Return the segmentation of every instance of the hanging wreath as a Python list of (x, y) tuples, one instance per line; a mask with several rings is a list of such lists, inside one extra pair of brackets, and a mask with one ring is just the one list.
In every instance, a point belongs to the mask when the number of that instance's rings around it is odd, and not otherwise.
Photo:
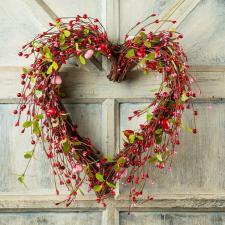
[[(179, 32), (166, 30), (155, 32), (146, 32), (145, 28), (155, 23), (166, 22), (174, 23), (177, 21), (165, 20), (149, 20), (157, 15), (153, 14), (137, 24), (128, 31), (122, 44), (114, 45), (108, 40), (106, 31), (97, 18), (92, 18), (86, 15), (73, 18), (57, 18), (54, 24), (50, 23), (50, 29), (37, 36), (30, 42), (23, 46), (23, 51), (19, 52), (19, 56), (29, 57), (34, 56), (33, 64), (23, 70), (21, 83), (23, 87), (22, 92), (17, 94), (20, 99), (20, 103), (14, 113), (18, 115), (18, 120), (15, 125), (19, 126), (21, 114), (26, 111), (26, 120), (23, 124), (22, 134), (30, 126), (33, 150), (24, 153), (24, 157), (28, 159), (28, 165), (34, 154), (37, 143), (42, 142), (44, 150), (52, 168), (55, 180), (57, 194), (59, 194), (57, 184), (64, 185), (68, 188), (69, 194), (65, 201), (68, 206), (74, 201), (83, 184), (88, 182), (89, 188), (96, 193), (97, 201), (105, 206), (104, 199), (110, 196), (114, 196), (117, 181), (123, 179), (123, 184), (130, 185), (130, 192), (129, 197), (132, 204), (137, 202), (143, 193), (143, 189), (151, 175), (150, 171), (154, 168), (162, 169), (171, 165), (171, 160), (175, 154), (175, 146), (180, 144), (179, 138), (182, 125), (181, 120), (185, 107), (192, 109), (195, 116), (198, 112), (194, 110), (191, 101), (197, 95), (192, 91), (191, 84), (194, 80), (187, 72), (188, 66), (186, 56), (178, 42), (183, 36)], [(146, 74), (151, 71), (155, 71), (161, 74), (161, 84), (152, 101), (144, 108), (136, 110), (128, 119), (145, 115), (146, 119), (145, 123), (139, 125), (138, 130), (123, 130), (124, 138), (123, 148), (112, 158), (105, 157), (92, 143), (89, 138), (81, 137), (61, 101), (60, 88), (63, 79), (59, 73), (61, 67), (70, 58), (78, 58), (81, 64), (86, 64), (86, 60), (100, 55), (105, 56), (112, 64), (111, 73), (107, 76), (109, 80), (119, 82), (125, 79), (131, 69), (138, 65), (141, 70)], [(17, 178), (20, 182), (24, 183), (26, 170)], [(131, 39), (129, 33), (135, 29), (139, 30)], [(197, 130), (194, 125), (192, 132), (196, 134)], [(151, 200), (152, 196), (147, 197)]]

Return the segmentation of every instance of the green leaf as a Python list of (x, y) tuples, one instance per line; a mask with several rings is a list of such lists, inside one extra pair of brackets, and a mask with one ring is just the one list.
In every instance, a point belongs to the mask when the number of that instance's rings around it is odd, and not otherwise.
[(153, 117), (153, 115), (149, 112), (148, 111), (146, 117), (148, 124), (150, 122)]
[(63, 148), (64, 152), (69, 153), (71, 149), (71, 147), (68, 142), (64, 142), (63, 144)]
[(90, 38), (88, 38), (88, 43), (91, 44), (92, 42)]
[(114, 170), (117, 171), (119, 171), (120, 167), (118, 164), (115, 164), (114, 166)]
[(75, 46), (76, 51), (80, 50), (79, 49), (79, 45), (76, 41)]
[(53, 57), (51, 53), (47, 53), (46, 52), (45, 57), (48, 61), (52, 61), (52, 57)]
[(161, 144), (162, 140), (162, 134), (160, 135), (158, 135), (155, 137), (156, 141), (157, 144)]
[(38, 114), (34, 117), (39, 120), (43, 119), (43, 114)]
[(74, 152), (73, 156), (77, 161), (78, 159), (78, 153), (76, 152)]
[(79, 59), (81, 63), (82, 64), (86, 64), (86, 62), (85, 58), (81, 55), (80, 54)]
[(144, 140), (143, 136), (137, 135), (136, 134), (137, 139), (143, 141)]
[(173, 55), (173, 49), (172, 51), (171, 47), (167, 46), (167, 48), (172, 55)]
[(34, 41), (33, 40), (32, 45), (34, 48), (38, 48), (40, 45), (41, 44), (36, 41)]
[(181, 128), (188, 132), (192, 133), (192, 128), (188, 127), (186, 124), (182, 123), (181, 126)]
[(157, 134), (162, 134), (162, 129), (158, 129), (154, 132)]
[(116, 187), (116, 185), (112, 183), (106, 181), (106, 184), (111, 188), (115, 189)]
[(135, 36), (133, 40), (134, 44), (138, 44), (140, 42), (140, 38), (137, 36)]
[(24, 153), (24, 157), (25, 159), (29, 159), (33, 157), (33, 155), (34, 151), (32, 150), (33, 151), (28, 151)]
[(187, 97), (186, 93), (183, 93), (181, 97), (181, 101), (184, 102), (185, 102), (190, 98), (188, 97)]
[(30, 79), (32, 84), (35, 84), (36, 82), (36, 80), (33, 75), (32, 77), (31, 75)]
[(52, 66), (54, 69), (55, 70), (59, 69), (58, 68), (58, 64), (54, 61), (52, 64)]
[(59, 36), (59, 40), (61, 46), (62, 45), (65, 43), (65, 36), (62, 32)]
[(95, 185), (93, 188), (94, 191), (96, 192), (100, 192), (102, 189), (102, 185)]
[(39, 98), (42, 96), (42, 91), (40, 90), (35, 90), (35, 95), (38, 99)]
[(72, 145), (76, 146), (80, 146), (81, 144), (81, 142), (79, 141), (75, 141), (77, 142), (72, 142)]
[(155, 59), (156, 55), (155, 52), (153, 52), (149, 53), (146, 57), (146, 60), (152, 61), (151, 60)]
[(55, 21), (57, 22), (55, 24), (56, 28), (60, 28), (60, 24), (61, 26), (60, 22)]
[(157, 153), (156, 156), (157, 160), (161, 162), (163, 161), (162, 156), (162, 154), (161, 153)]
[(114, 162), (114, 159), (111, 157), (106, 157), (107, 162)]
[(178, 71), (178, 69), (174, 61), (172, 59), (171, 62), (173, 65), (175, 70)]
[(65, 37), (69, 37), (71, 34), (72, 33), (68, 30), (64, 30), (63, 32), (65, 36)]
[(28, 74), (30, 71), (30, 69), (25, 67), (24, 66), (22, 70), (24, 74)]
[(145, 39), (143, 40), (147, 39), (147, 37), (146, 33), (142, 31), (142, 32), (139, 33), (142, 39)]
[(86, 28), (85, 28), (83, 32), (84, 32), (85, 35), (89, 34), (90, 30)]
[(22, 175), (18, 175), (18, 178), (17, 178), (19, 182), (25, 185), (24, 179), (25, 181), (25, 177), (22, 173)]
[(30, 127), (32, 125), (32, 121), (27, 121), (23, 123), (23, 127), (26, 128)]
[(156, 157), (152, 157), (150, 158), (149, 159), (149, 163), (154, 163), (158, 160), (157, 159)]
[(152, 47), (151, 46), (151, 43), (150, 42), (146, 40), (145, 42), (144, 40), (144, 45), (148, 48)]
[(49, 53), (50, 55), (51, 52), (48, 46), (44, 46), (43, 49), (44, 54), (45, 53)]
[(151, 41), (156, 44), (159, 43), (160, 39), (157, 37), (156, 37)]
[(36, 121), (33, 121), (33, 133), (36, 135), (40, 134), (39, 133), (39, 125), (38, 121), (34, 120)]
[(47, 73), (48, 75), (52, 73), (53, 68), (51, 64), (48, 68)]
[(25, 187), (26, 188), (28, 189), (25, 183), (25, 176), (23, 173), (22, 175), (18, 175), (18, 178), (17, 178), (19, 182), (23, 184)]
[(66, 45), (62, 45), (60, 48), (62, 52), (63, 51), (69, 48), (70, 47)]
[(120, 157), (117, 161), (118, 166), (119, 165), (125, 163), (125, 161), (126, 161), (124, 157)]
[(135, 135), (134, 134), (130, 134), (132, 135), (129, 135), (129, 143), (132, 143), (130, 144), (134, 143), (135, 139)]
[(95, 176), (98, 181), (103, 182), (104, 182), (104, 178), (102, 174), (98, 173), (96, 173)]
[(135, 52), (134, 49), (129, 49), (127, 52), (125, 57), (128, 58), (134, 57), (135, 56)]

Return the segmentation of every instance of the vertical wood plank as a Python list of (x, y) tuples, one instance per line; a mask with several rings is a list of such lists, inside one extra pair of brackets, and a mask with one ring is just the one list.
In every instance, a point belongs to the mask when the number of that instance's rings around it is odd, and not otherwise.
[(116, 207), (111, 205), (109, 206), (108, 206), (106, 210), (103, 213), (103, 220), (102, 225), (119, 225), (120, 223), (119, 215), (119, 211), (115, 208)]
[(119, 9), (119, 0), (103, 0), (103, 6), (104, 8), (102, 14), (103, 21), (103, 25), (105, 26), (109, 40), (114, 43), (117, 43), (119, 39), (120, 27), (120, 19), (119, 14), (120, 16)]
[(119, 119), (119, 106), (118, 102), (114, 99), (107, 99), (103, 102), (102, 107), (102, 147), (104, 154), (111, 156), (115, 153), (116, 143), (116, 135), (117, 129), (119, 129), (118, 123)]

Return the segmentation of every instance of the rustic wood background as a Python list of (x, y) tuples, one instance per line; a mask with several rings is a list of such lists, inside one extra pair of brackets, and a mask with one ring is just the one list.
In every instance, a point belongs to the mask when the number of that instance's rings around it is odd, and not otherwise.
[[(2, 1), (0, 8), (0, 121), (0, 225), (45, 225), (49, 224), (64, 225), (192, 225), (225, 225), (225, 103), (225, 0), (94, 0), (8, 0)], [(57, 207), (53, 204), (64, 196), (56, 197), (47, 160), (43, 156), (41, 149), (32, 164), (28, 175), (26, 179), (29, 189), (27, 190), (17, 182), (15, 174), (22, 172), (25, 165), (22, 152), (29, 150), (29, 134), (22, 135), (13, 126), (15, 118), (10, 113), (15, 107), (17, 101), (15, 94), (20, 87), (19, 82), (19, 76), (22, 66), (30, 64), (26, 61), (17, 57), (17, 53), (22, 45), (36, 34), (46, 29), (49, 21), (53, 20), (56, 16), (73, 16), (77, 14), (87, 13), (94, 17), (100, 18), (106, 28), (111, 40), (115, 42), (122, 41), (125, 33), (136, 21), (153, 12), (159, 13), (161, 18), (172, 18), (178, 21), (176, 28), (185, 34), (183, 45), (188, 55), (191, 66), (190, 73), (196, 77), (203, 93), (196, 101), (195, 105), (200, 114), (197, 120), (198, 135), (194, 136), (189, 133), (185, 133), (175, 161), (172, 173), (162, 174), (155, 184), (146, 191), (155, 195), (155, 201), (136, 206), (129, 217), (127, 213), (129, 203), (127, 197), (127, 189), (122, 186), (118, 185), (116, 198), (108, 200), (108, 207), (104, 209), (96, 204), (93, 193), (88, 194), (84, 197), (80, 196), (76, 204), (69, 208), (64, 208), (64, 204)], [(124, 129), (138, 126), (138, 119), (128, 123), (127, 115), (140, 106), (146, 104), (153, 95), (151, 89), (157, 88), (158, 83), (157, 76), (152, 74), (146, 76), (133, 70), (128, 80), (120, 84), (111, 83), (105, 78), (110, 66), (104, 59), (99, 64), (95, 65), (91, 63), (84, 67), (76, 68), (71, 61), (62, 71), (64, 75), (64, 89), (67, 94), (66, 105), (75, 120), (80, 124), (79, 129), (82, 135), (90, 136), (96, 145), (103, 150), (105, 154), (113, 155), (120, 145), (120, 132)], [(186, 112), (185, 119), (187, 124), (192, 125), (191, 116)], [(163, 24), (152, 27), (153, 31), (169, 25)]]

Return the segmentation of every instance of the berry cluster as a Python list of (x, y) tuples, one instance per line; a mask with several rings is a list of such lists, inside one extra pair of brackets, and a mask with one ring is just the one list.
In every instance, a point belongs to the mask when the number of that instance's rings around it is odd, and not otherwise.
[[(29, 57), (34, 55), (34, 63), (28, 68), (24, 68), (21, 78), (22, 92), (17, 94), (20, 99), (20, 103), (14, 113), (19, 116), (15, 126), (19, 126), (21, 114), (26, 110), (26, 120), (23, 124), (22, 132), (31, 127), (31, 143), (33, 147), (32, 151), (25, 152), (24, 157), (30, 161), (33, 157), (38, 142), (42, 142), (44, 151), (50, 162), (55, 179), (57, 195), (59, 192), (56, 184), (65, 185), (70, 193), (65, 201), (67, 206), (76, 198), (78, 191), (82, 192), (82, 184), (88, 182), (89, 190), (94, 190), (97, 196), (97, 202), (104, 204), (104, 199), (115, 194), (116, 182), (123, 179), (123, 185), (130, 185), (130, 201), (135, 204), (143, 193), (144, 186), (148, 184), (146, 180), (151, 179), (151, 171), (155, 168), (162, 169), (166, 167), (170, 168), (171, 160), (175, 154), (175, 146), (180, 144), (179, 138), (182, 125), (181, 120), (183, 112), (186, 106), (193, 109), (191, 99), (196, 97), (190, 85), (194, 80), (187, 72), (188, 67), (186, 57), (178, 42), (183, 36), (175, 31), (145, 32), (146, 28), (153, 24), (163, 22), (158, 19), (148, 22), (155, 14), (138, 23), (127, 33), (123, 44), (115, 45), (108, 40), (106, 31), (97, 18), (92, 18), (86, 15), (73, 18), (57, 18), (54, 24), (50, 23), (50, 29), (37, 36), (30, 42), (23, 46), (23, 51), (19, 52), (19, 56)], [(89, 138), (81, 137), (61, 101), (61, 95), (60, 88), (62, 81), (59, 71), (61, 67), (70, 58), (75, 56), (82, 64), (86, 64), (86, 60), (101, 55), (107, 57), (112, 63), (112, 68), (108, 78), (113, 81), (122, 81), (131, 69), (138, 65), (145, 74), (153, 70), (161, 74), (161, 84), (152, 101), (147, 107), (137, 110), (128, 119), (145, 115), (146, 119), (145, 124), (140, 124), (138, 130), (124, 130), (124, 146), (117, 155), (112, 158), (104, 157), (99, 150), (94, 147)], [(17, 178), (20, 182), (24, 183), (25, 171)], [(135, 29), (139, 31), (130, 39), (129, 33)], [(197, 132), (194, 125), (193, 133)], [(194, 109), (193, 114), (198, 115)], [(153, 199), (149, 195), (148, 200)], [(166, 21), (173, 23), (177, 21)]]

